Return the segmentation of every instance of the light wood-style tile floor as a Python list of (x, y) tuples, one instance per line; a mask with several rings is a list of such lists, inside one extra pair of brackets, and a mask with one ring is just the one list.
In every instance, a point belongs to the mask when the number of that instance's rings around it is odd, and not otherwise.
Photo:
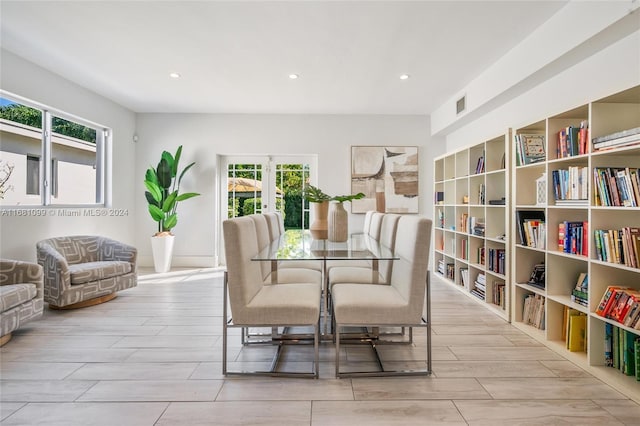
[[(640, 406), (441, 282), (433, 280), (433, 373), (432, 377), (334, 379), (334, 346), (324, 343), (321, 354), (320, 380), (271, 378), (225, 378), (221, 371), (222, 295), (222, 273), (210, 270), (184, 270), (162, 276), (142, 275), (138, 287), (121, 292), (117, 298), (102, 305), (71, 311), (46, 311), (43, 319), (22, 328), (0, 351), (0, 421), (1, 425), (141, 425), (387, 425), (550, 425), (555, 424), (640, 425)], [(270, 360), (270, 348), (243, 349), (235, 337), (229, 350), (232, 360), (256, 367)], [(384, 347), (384, 358), (397, 363), (423, 354), (425, 338), (417, 334), (415, 347)], [(371, 352), (365, 347), (346, 346), (340, 356), (347, 367), (372, 364)], [(286, 351), (284, 367), (303, 370), (309, 368), (309, 347), (297, 347)]]

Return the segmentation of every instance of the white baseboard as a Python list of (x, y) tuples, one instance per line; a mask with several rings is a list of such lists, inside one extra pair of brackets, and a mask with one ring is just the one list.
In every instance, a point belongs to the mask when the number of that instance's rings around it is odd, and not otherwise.
[[(173, 256), (171, 264), (172, 267), (181, 267), (204, 268), (213, 268), (218, 266), (217, 256)], [(142, 267), (154, 267), (152, 255), (138, 255), (138, 265)]]

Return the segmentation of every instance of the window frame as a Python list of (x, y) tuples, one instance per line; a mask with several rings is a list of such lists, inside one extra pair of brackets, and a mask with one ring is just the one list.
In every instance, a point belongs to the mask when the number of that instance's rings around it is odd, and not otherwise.
[[(11, 209), (18, 210), (32, 208), (36, 206), (41, 207), (60, 208), (111, 207), (112, 172), (111, 168), (112, 128), (74, 115), (38, 102), (34, 101), (4, 90), (0, 90), (0, 97), (43, 112), (41, 127), (42, 132), (39, 172), (40, 204), (24, 204), (12, 206), (10, 205), (0, 206), (0, 209)], [(53, 158), (52, 137), (52, 126), (54, 117), (63, 119), (96, 130), (95, 152), (96, 156), (95, 166), (96, 174), (96, 194), (95, 203), (61, 204), (52, 202), (52, 188), (55, 196), (59, 190), (56, 173), (57, 164), (52, 164), (58, 160)]]

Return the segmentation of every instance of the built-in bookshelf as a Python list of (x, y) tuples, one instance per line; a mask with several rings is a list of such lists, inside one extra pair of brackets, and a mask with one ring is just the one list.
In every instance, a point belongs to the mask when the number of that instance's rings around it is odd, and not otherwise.
[[(614, 333), (632, 343), (640, 338), (640, 330), (600, 315), (596, 311), (608, 287), (617, 285), (640, 291), (640, 261), (632, 245), (632, 236), (640, 226), (640, 192), (636, 194), (633, 179), (637, 179), (640, 166), (640, 132), (634, 130), (640, 127), (640, 87), (636, 87), (514, 130), (512, 171), (511, 278), (512, 285), (511, 320), (514, 325), (639, 402), (640, 384), (635, 375), (610, 366), (610, 355), (604, 350)], [(545, 268), (542, 282), (535, 282), (533, 271), (541, 265)], [(530, 306), (543, 306), (542, 318), (536, 317)], [(538, 149), (540, 140), (544, 140), (544, 154), (542, 158)], [(598, 140), (600, 150), (593, 149)]]
[(509, 197), (510, 178), (509, 173), (511, 134), (507, 133), (435, 159), (434, 170), (434, 238), (436, 273), (464, 294), (488, 307), (507, 321), (510, 313), (509, 254), (508, 226), (510, 214)]

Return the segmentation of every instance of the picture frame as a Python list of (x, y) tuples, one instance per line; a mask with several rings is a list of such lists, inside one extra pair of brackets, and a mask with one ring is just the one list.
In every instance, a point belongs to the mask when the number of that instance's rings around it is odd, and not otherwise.
[(361, 192), (365, 194), (365, 198), (358, 200), (352, 200), (351, 205), (352, 213), (364, 213), (372, 210), (385, 213), (419, 213), (419, 173), (418, 146), (351, 146), (351, 193), (357, 193)]

